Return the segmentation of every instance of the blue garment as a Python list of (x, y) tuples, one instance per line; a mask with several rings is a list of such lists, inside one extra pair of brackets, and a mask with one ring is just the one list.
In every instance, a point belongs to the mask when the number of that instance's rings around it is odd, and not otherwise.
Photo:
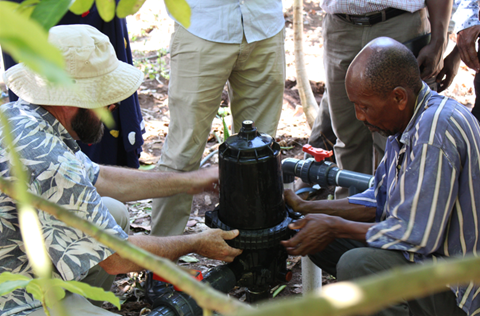
[(452, 17), (452, 19), (455, 23), (455, 34), (465, 29), (475, 25), (480, 25), (479, 14), (479, 7), (478, 0), (454, 0), (452, 12), (455, 12)]
[[(56, 118), (42, 107), (19, 100), (18, 102), (1, 105), (0, 110), (9, 122), (15, 147), (29, 176), (28, 190), (33, 193), (72, 212), (76, 215), (100, 227), (109, 233), (123, 239), (128, 237), (109, 212), (94, 186), (99, 174), (99, 167), (80, 151), (77, 144), (64, 127)], [(45, 212), (39, 210), (38, 215), (47, 251), (54, 267), (54, 276), (66, 280), (82, 280), (90, 269), (115, 252), (81, 231), (71, 227)], [(14, 200), (5, 194), (0, 193), (0, 272), (10, 272), (34, 278), (32, 269), (27, 258), (19, 226), (18, 213)], [(26, 315), (42, 305), (23, 289), (18, 289), (11, 293), (0, 297), (0, 315)], [(2, 177), (13, 180), (10, 174), (10, 157), (4, 142), (3, 128), (0, 132), (0, 170)]]
[[(85, 154), (96, 163), (108, 165), (126, 166), (134, 168), (139, 168), (139, 157), (142, 150), (144, 128), (144, 124), (138, 99), (137, 92), (132, 96), (121, 102), (121, 106), (112, 113), (116, 126), (111, 130), (105, 127), (105, 134), (100, 142), (92, 145), (79, 142), (80, 147)], [(108, 36), (116, 52), (117, 58), (122, 61), (127, 63), (132, 64), (132, 57), (125, 19), (120, 19), (115, 16), (113, 20), (109, 22), (104, 22), (101, 18), (95, 5), (95, 3), (90, 10), (82, 15), (76, 15), (69, 11), (64, 16), (57, 25), (76, 24), (87, 24), (96, 28), (104, 34)], [(4, 60), (5, 70), (17, 64), (10, 56), (4, 54)], [(9, 90), (10, 101), (15, 101), (19, 98)], [(24, 0), (12, 0), (19, 3)]]
[[(480, 187), (477, 182), (480, 177), (480, 127), (478, 122), (465, 106), (453, 100), (433, 92), (425, 84), (418, 96), (414, 115), (403, 133), (388, 137), (385, 155), (375, 174), (375, 183), (373, 187), (364, 192), (349, 198), (350, 203), (372, 206), (376, 203), (378, 223), (369, 229), (366, 237), (369, 247), (404, 251), (407, 259), (417, 262), (434, 257), (438, 258), (464, 255), (468, 253), (476, 254), (480, 247), (479, 237), (480, 217)], [(469, 314), (480, 312), (480, 297), (476, 295), (479, 288), (471, 283), (466, 286), (450, 286), (457, 295), (457, 304)]]
[(188, 31), (192, 34), (205, 40), (222, 43), (230, 43), (241, 44), (244, 36), (248, 44), (270, 38), (277, 34), (283, 29), (285, 21), (283, 17), (283, 12), (282, 1), (276, 0), (257, 0), (253, 1), (237, 0), (186, 0), (192, 9), (191, 22)]

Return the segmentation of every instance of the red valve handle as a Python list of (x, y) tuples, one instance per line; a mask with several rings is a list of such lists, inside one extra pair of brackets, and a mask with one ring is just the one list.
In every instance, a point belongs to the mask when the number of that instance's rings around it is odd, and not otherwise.
[(333, 151), (328, 151), (323, 149), (317, 148), (315, 148), (308, 144), (307, 144), (303, 146), (303, 151), (307, 153), (312, 155), (317, 162), (323, 161), (324, 159), (332, 156), (333, 155)]
[[(183, 269), (188, 273), (195, 279), (199, 281), (202, 281), (203, 279), (203, 275), (201, 271), (200, 270), (190, 269)], [(170, 282), (154, 273), (153, 275), (153, 279), (156, 280), (168, 283), (170, 283)], [(182, 290), (176, 286), (174, 284), (174, 289), (177, 291), (181, 292)]]

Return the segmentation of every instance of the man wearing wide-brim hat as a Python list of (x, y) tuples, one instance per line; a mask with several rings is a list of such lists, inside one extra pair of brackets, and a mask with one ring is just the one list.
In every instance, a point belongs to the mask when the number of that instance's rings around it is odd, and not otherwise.
[[(19, 101), (1, 106), (0, 111), (9, 121), (13, 135), (15, 149), (20, 155), (30, 178), (28, 186), (30, 191), (69, 210), (109, 232), (157, 255), (174, 260), (188, 252), (195, 252), (207, 257), (230, 261), (242, 251), (228, 247), (224, 240), (234, 238), (239, 231), (209, 230), (195, 235), (168, 237), (138, 236), (128, 236), (129, 219), (127, 209), (121, 202), (174, 195), (180, 193), (194, 194), (207, 190), (216, 190), (218, 183), (218, 169), (205, 169), (189, 173), (174, 173), (144, 172), (133, 169), (97, 165), (81, 152), (75, 140), (91, 143), (99, 140), (103, 132), (103, 124), (92, 110), (103, 107), (112, 110), (116, 104), (134, 93), (142, 82), (143, 73), (134, 67), (118, 60), (108, 38), (90, 25), (66, 25), (54, 27), (50, 30), (49, 41), (61, 50), (65, 58), (67, 72), (73, 80), (74, 89), (50, 84), (43, 78), (20, 63), (6, 71), (4, 78), (9, 88), (20, 97)], [(39, 212), (39, 217), (48, 253), (53, 264), (56, 277), (66, 280), (81, 280), (92, 285), (110, 289), (115, 274), (142, 270), (142, 267), (122, 258), (111, 249), (101, 244), (81, 231), (68, 226), (47, 213)], [(18, 214), (14, 200), (2, 193), (0, 200), (0, 273), (6, 271), (33, 276), (25, 251), (18, 224)], [(40, 303), (23, 289), (19, 289), (0, 298), (0, 315), (45, 315)], [(68, 294), (64, 301), (76, 315), (113, 315), (75, 294)], [(2, 130), (0, 136), (0, 171), (3, 177), (11, 179), (9, 155)]]

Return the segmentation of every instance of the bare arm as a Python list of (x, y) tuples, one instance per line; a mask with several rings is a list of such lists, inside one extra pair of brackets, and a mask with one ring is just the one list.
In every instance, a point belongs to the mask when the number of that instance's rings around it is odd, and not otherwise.
[(349, 203), (348, 199), (330, 200), (307, 201), (303, 200), (290, 190), (285, 190), (285, 195), (286, 203), (292, 207), (295, 211), (305, 215), (310, 214), (319, 213), (328, 215), (341, 217), (348, 220), (360, 222), (372, 222), (375, 220), (376, 208), (355, 204)]
[(453, 0), (426, 0), (426, 4), (428, 9), (431, 28), (431, 42), (421, 50), (417, 59), (421, 72), (421, 77), (425, 80), (437, 75), (443, 67), (443, 55), (448, 43), (448, 35), (447, 37), (448, 26), (450, 19)]
[(336, 238), (347, 238), (361, 241), (365, 241), (367, 230), (376, 223), (364, 223), (349, 221), (339, 217), (320, 214), (310, 214), (303, 218), (289, 225), (289, 229), (299, 229), (299, 231), (295, 236), (288, 240), (281, 242), (289, 254), (294, 255), (303, 255), (313, 254), (321, 251)]
[(196, 194), (205, 191), (218, 191), (218, 168), (207, 168), (192, 172), (177, 173), (171, 172), (160, 172), (142, 171), (130, 168), (126, 168), (107, 166), (100, 166), (100, 172), (95, 186), (98, 192), (102, 196), (108, 196), (124, 202), (150, 198), (170, 196), (180, 193)]
[[(243, 251), (233, 248), (227, 245), (224, 240), (229, 240), (234, 238), (239, 234), (238, 230), (228, 231), (224, 231), (217, 229), (211, 229), (198, 234), (166, 237), (162, 237), (139, 235), (129, 236), (129, 241), (135, 245), (156, 255), (172, 260), (176, 260), (181, 256), (193, 252), (209, 258), (232, 262), (234, 258)], [(143, 270), (142, 267), (126, 259), (115, 253), (98, 264), (108, 273), (112, 275)]]
[(457, 46), (455, 46), (451, 53), (445, 58), (444, 63), (444, 67), (437, 76), (436, 82), (440, 84), (437, 92), (439, 93), (445, 90), (450, 86), (458, 72), (459, 67), (460, 63), (460, 56), (459, 51)]
[(457, 35), (457, 45), (462, 61), (470, 68), (476, 71), (480, 71), (480, 63), (477, 54), (476, 47), (475, 47), (477, 39), (480, 35), (480, 25), (475, 25), (460, 31)]

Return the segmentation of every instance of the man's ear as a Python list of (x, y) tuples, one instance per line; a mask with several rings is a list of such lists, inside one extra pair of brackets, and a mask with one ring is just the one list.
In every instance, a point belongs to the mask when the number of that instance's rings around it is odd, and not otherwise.
[(396, 87), (392, 92), (393, 101), (394, 101), (397, 106), (397, 108), (401, 111), (405, 110), (407, 106), (408, 100), (408, 94), (406, 90), (402, 87)]

